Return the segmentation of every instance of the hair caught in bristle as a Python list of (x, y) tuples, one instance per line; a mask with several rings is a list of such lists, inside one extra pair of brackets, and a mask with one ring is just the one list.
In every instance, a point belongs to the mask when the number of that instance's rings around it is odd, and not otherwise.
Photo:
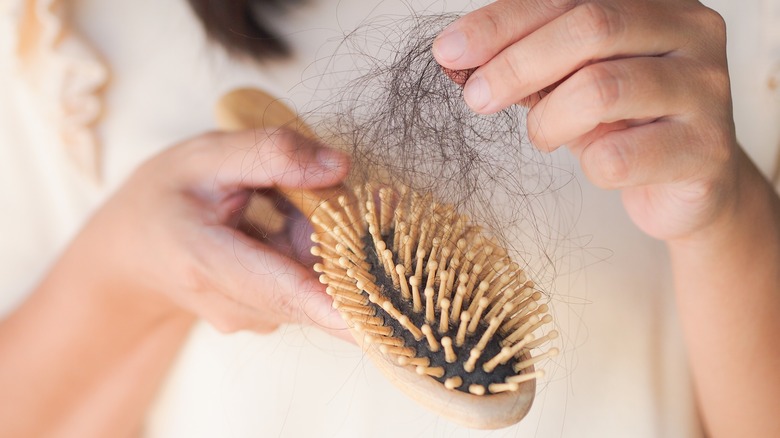
[(531, 350), (558, 336), (554, 330), (537, 337), (534, 333), (551, 321), (546, 304), (537, 304), (542, 296), (504, 249), (451, 205), (435, 203), (430, 195), (389, 187), (375, 188), (369, 185), (356, 187), (353, 192), (324, 203), (311, 218), (317, 230), (311, 239), (317, 244), (311, 253), (323, 259), (315, 267), (339, 311), (367, 342), (378, 345), (381, 352), (392, 357), (401, 366), (407, 366), (442, 383), (446, 388), (481, 395), (517, 391), (520, 383), (541, 376), (543, 371), (533, 371), (535, 363), (558, 353), (554, 348), (532, 357)]

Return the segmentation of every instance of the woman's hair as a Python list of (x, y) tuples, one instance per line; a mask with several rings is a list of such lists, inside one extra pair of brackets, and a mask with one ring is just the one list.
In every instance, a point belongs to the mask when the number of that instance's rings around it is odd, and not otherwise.
[(300, 4), (304, 0), (189, 0), (190, 5), (204, 26), (208, 36), (223, 46), (231, 53), (235, 55), (247, 55), (258, 60), (283, 57), (289, 55), (290, 49), (283, 39), (271, 28), (269, 18), (283, 13), (292, 5)]

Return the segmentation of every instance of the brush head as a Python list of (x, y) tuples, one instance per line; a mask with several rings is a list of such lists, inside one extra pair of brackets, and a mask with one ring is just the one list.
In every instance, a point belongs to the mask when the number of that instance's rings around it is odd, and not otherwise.
[(539, 304), (542, 295), (504, 249), (452, 206), (435, 203), (431, 197), (395, 188), (362, 186), (322, 203), (312, 216), (316, 231), (311, 238), (317, 245), (312, 252), (324, 260), (315, 266), (334, 301), (334, 306), (348, 322), (357, 339), (372, 356), (383, 362), (383, 371), (404, 390), (429, 407), (457, 422), (474, 428), (499, 428), (518, 422), (530, 407), (535, 391), (535, 379), (543, 374), (533, 368), (535, 363), (556, 353), (555, 348), (532, 358), (531, 351), (558, 335), (554, 330), (540, 337), (535, 332), (552, 321), (546, 304)]
[[(541, 372), (535, 369), (535, 364), (558, 353), (554, 347), (534, 355), (530, 353), (558, 335), (554, 330), (538, 335), (552, 319), (539, 291), (502, 247), (451, 205), (436, 203), (431, 195), (423, 195), (398, 187), (376, 187), (369, 185), (310, 191), (280, 187), (279, 192), (311, 219), (314, 228), (312, 253), (323, 260), (314, 267), (359, 344), (387, 378), (416, 401), (440, 415), (467, 427), (492, 430), (519, 422), (530, 409)], [(284, 103), (259, 90), (240, 89), (223, 96), (216, 108), (221, 127), (229, 129), (287, 127), (311, 136), (311, 132)]]

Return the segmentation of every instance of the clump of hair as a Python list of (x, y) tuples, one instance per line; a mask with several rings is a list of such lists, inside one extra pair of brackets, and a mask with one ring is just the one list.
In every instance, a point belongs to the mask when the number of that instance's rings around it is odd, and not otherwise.
[(548, 281), (553, 276), (550, 235), (544, 212), (542, 195), (554, 192), (558, 186), (550, 171), (550, 161), (534, 149), (526, 139), (523, 108), (514, 106), (493, 115), (479, 115), (470, 110), (463, 100), (462, 87), (471, 71), (456, 72), (444, 70), (433, 58), (431, 49), (434, 38), (445, 26), (456, 19), (455, 15), (406, 17), (402, 22), (394, 19), (375, 20), (346, 35), (333, 57), (327, 59), (322, 73), (316, 73), (313, 79), (318, 93), (325, 89), (332, 91), (324, 101), (316, 103), (310, 118), (319, 118), (315, 128), (327, 142), (350, 151), (353, 157), (353, 179), (356, 184), (372, 181), (400, 183), (420, 193), (429, 193), (440, 202), (452, 204), (482, 226), (513, 253), (513, 257), (539, 281), (545, 273)]

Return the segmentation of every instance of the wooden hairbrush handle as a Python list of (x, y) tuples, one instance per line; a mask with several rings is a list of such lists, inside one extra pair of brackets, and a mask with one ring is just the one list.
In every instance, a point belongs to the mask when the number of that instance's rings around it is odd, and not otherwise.
[[(408, 395), (419, 403), (442, 416), (467, 427), (481, 429), (496, 429), (511, 425), (522, 419), (529, 410), (535, 394), (535, 379), (520, 383), (519, 390), (486, 395), (478, 395), (448, 389), (441, 383), (425, 375), (420, 375), (412, 368), (398, 365), (386, 354), (382, 353), (377, 346), (365, 341), (365, 334), (351, 326), (350, 331), (366, 353), (385, 376)], [(228, 130), (284, 126), (314, 138), (312, 131), (285, 104), (261, 91), (253, 89), (239, 89), (226, 94), (218, 103), (216, 109), (217, 118), (221, 127)], [(308, 217), (312, 217), (323, 202), (336, 199), (351, 190), (343, 186), (319, 190), (304, 190), (278, 187), (277, 190)]]

